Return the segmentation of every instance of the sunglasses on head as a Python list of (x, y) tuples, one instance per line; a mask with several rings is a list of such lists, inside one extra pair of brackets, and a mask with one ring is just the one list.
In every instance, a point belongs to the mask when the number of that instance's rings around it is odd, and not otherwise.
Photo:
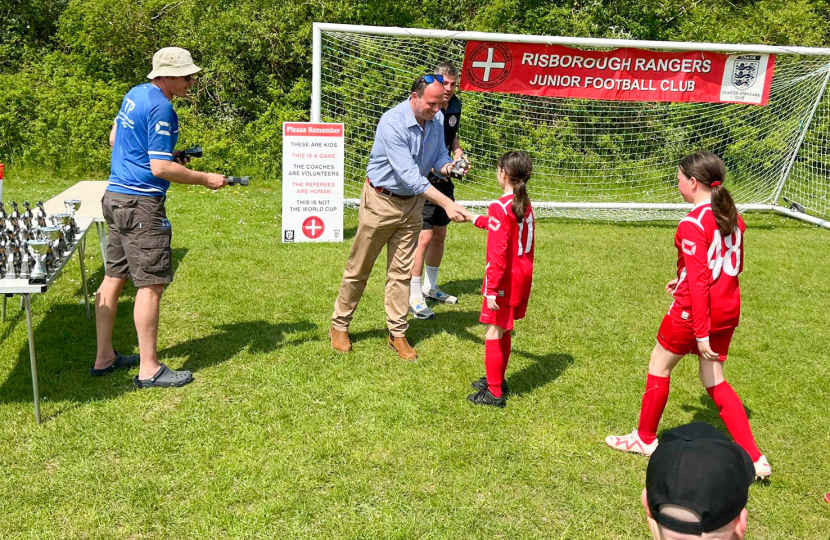
[(422, 83), (431, 84), (436, 81), (442, 84), (444, 83), (444, 77), (439, 74), (429, 74), (421, 77), (414, 83), (412, 87), (412, 91), (415, 92)]

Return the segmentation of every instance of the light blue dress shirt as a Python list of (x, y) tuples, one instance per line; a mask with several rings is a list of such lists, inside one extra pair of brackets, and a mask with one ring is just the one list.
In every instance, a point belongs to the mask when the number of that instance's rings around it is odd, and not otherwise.
[(412, 111), (409, 98), (383, 114), (378, 125), (367, 169), (367, 176), (375, 187), (384, 188), (398, 195), (419, 195), (429, 188), (430, 184), (426, 176), (432, 168), (438, 171), (447, 163), (451, 163), (444, 142), (443, 113), (439, 111), (432, 120), (425, 122), (423, 129), (418, 123)]

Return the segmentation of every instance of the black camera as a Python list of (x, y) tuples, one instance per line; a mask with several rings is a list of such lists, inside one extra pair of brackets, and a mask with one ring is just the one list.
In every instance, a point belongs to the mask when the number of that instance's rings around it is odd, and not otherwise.
[(194, 158), (198, 158), (202, 157), (203, 153), (201, 145), (186, 149), (174, 152), (174, 158), (179, 161), (189, 160)]
[(227, 185), (231, 186), (236, 185), (249, 186), (249, 176), (237, 177), (231, 176), (226, 177)]

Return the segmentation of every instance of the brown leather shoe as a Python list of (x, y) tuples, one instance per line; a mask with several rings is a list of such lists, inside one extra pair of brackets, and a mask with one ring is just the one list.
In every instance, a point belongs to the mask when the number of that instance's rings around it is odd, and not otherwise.
[(417, 352), (408, 343), (405, 336), (395, 337), (390, 334), (388, 340), (389, 347), (397, 353), (400, 358), (410, 361), (417, 359)]
[(331, 347), (338, 352), (351, 352), (352, 347), (347, 330), (338, 330), (332, 327), (329, 331), (331, 343)]

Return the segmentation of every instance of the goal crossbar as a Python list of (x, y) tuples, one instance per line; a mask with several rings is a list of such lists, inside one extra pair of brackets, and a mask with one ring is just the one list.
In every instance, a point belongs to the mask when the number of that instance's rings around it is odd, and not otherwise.
[(356, 204), (379, 115), (402, 100), (412, 79), (428, 71), (439, 61), (450, 61), (460, 67), (467, 40), (563, 45), (581, 49), (638, 48), (665, 51), (778, 54), (768, 106), (762, 107), (744, 104), (627, 102), (556, 98), (490, 93), (465, 93), (460, 137), (475, 166), (469, 178), (457, 183), (457, 198), (471, 207), (485, 207), (496, 195), (493, 185), (495, 159), (499, 153), (512, 147), (526, 149), (534, 155), (533, 206), (561, 216), (607, 219), (658, 219), (688, 211), (689, 205), (671, 202), (678, 199), (674, 176), (678, 159), (694, 149), (712, 149), (727, 162), (731, 190), (741, 211), (773, 211), (830, 229), (830, 156), (823, 150), (830, 147), (830, 103), (825, 92), (830, 76), (830, 48), (583, 38), (314, 23), (311, 120), (344, 122), (346, 126), (347, 204)]

